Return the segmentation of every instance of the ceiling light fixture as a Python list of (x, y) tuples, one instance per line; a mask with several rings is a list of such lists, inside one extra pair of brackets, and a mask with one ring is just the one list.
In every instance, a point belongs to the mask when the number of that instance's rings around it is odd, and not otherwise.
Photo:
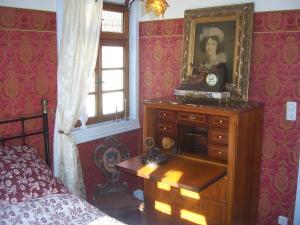
[[(151, 12), (151, 11), (156, 15), (154, 16), (158, 16), (162, 15), (162, 18), (164, 15), (166, 10), (169, 5), (166, 0), (146, 0), (145, 7), (147, 13)], [(126, 0), (125, 4), (126, 4), (129, 9), (133, 3), (136, 0)]]

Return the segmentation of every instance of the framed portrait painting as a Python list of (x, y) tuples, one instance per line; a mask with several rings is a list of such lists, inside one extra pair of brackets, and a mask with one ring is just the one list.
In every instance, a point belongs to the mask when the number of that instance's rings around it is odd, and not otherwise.
[(208, 92), (225, 92), (230, 93), (230, 99), (240, 101), (248, 101), (248, 91), (250, 67), (252, 39), (253, 19), (253, 3), (246, 4), (232, 5), (189, 10), (185, 10), (185, 15), (184, 50), (183, 55), (182, 78), (180, 89)]

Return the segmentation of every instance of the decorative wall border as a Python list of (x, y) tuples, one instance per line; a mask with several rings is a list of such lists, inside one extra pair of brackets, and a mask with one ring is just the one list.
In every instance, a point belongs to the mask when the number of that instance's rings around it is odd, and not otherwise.
[(49, 12), (33, 10), (24, 9), (20, 9), (8, 7), (0, 7), (0, 30), (12, 30), (31, 31), (38, 32), (36, 31), (52, 32), (56, 32), (56, 16), (55, 12)]

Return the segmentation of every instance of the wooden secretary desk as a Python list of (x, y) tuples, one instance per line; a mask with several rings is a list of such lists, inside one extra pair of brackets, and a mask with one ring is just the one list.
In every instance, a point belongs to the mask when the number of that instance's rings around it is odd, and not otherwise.
[[(198, 104), (188, 104), (165, 100), (157, 101), (151, 100), (144, 103), (143, 140), (150, 136), (155, 140), (156, 146), (161, 147), (161, 141), (163, 137), (171, 137), (174, 141), (174, 147), (172, 151), (164, 150), (171, 158), (165, 163), (157, 166), (142, 164), (140, 158), (135, 157), (118, 165), (121, 169), (144, 178), (144, 195), (147, 212), (158, 212), (147, 214), (154, 219), (156, 215), (162, 215), (155, 224), (180, 225), (200, 224), (205, 225), (255, 225), (257, 212), (262, 133), (263, 106), (256, 103)], [(144, 146), (143, 151), (147, 151), (147, 146)]]

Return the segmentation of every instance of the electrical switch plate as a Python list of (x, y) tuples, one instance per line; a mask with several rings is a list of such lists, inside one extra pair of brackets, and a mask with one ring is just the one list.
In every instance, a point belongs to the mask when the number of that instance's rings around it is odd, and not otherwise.
[(288, 223), (288, 218), (283, 216), (279, 216), (278, 219), (278, 224), (281, 225), (287, 225)]
[(297, 120), (296, 119), (297, 111), (297, 103), (295, 102), (287, 102), (286, 107), (286, 120), (293, 121)]

